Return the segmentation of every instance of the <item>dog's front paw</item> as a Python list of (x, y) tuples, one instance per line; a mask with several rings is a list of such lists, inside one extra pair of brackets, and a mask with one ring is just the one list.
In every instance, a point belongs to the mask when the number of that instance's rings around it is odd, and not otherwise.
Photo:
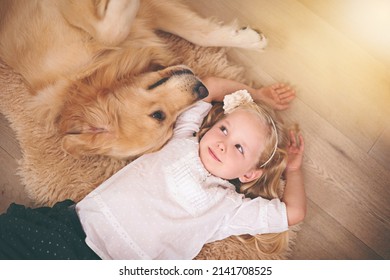
[(267, 39), (265, 35), (261, 32), (257, 30), (255, 30), (249, 27), (245, 27), (238, 30), (236, 31), (235, 38), (236, 42), (240, 48), (257, 49), (263, 49), (266, 47), (267, 43)]

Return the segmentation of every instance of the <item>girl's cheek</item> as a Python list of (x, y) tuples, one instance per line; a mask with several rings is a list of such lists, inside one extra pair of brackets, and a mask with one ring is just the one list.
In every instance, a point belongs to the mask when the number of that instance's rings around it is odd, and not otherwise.
[(241, 163), (240, 157), (238, 157), (234, 150), (232, 152), (232, 148), (230, 154), (229, 152), (229, 157), (232, 162), (236, 165), (239, 166)]

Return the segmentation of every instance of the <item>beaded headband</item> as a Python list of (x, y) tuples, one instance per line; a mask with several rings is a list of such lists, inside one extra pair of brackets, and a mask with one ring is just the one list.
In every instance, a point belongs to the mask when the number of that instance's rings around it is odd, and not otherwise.
[[(224, 97), (223, 104), (224, 113), (226, 114), (230, 114), (232, 112), (238, 107), (244, 104), (254, 102), (251, 96), (247, 90), (239, 90), (235, 92)], [(264, 167), (266, 165), (271, 161), (275, 154), (277, 149), (278, 143), (278, 135), (277, 131), (276, 126), (272, 118), (272, 117), (267, 114), (266, 115), (267, 118), (271, 123), (276, 136), (276, 140), (273, 151), (271, 155), (267, 161), (260, 166), (260, 168)]]

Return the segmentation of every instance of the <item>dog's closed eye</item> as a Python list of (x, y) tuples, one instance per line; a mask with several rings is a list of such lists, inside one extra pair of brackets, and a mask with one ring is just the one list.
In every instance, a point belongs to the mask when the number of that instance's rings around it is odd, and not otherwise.
[(170, 77), (166, 77), (161, 79), (160, 80), (153, 84), (148, 87), (149, 90), (151, 90), (163, 84), (167, 81), (168, 81)]
[(161, 121), (165, 120), (166, 116), (164, 112), (160, 110), (153, 112), (150, 116), (155, 119), (159, 121)]

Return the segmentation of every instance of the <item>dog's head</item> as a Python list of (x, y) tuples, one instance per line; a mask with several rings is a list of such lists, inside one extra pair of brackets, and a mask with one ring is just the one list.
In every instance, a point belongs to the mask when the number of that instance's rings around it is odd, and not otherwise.
[(79, 83), (72, 86), (69, 96), (58, 118), (59, 129), (64, 135), (62, 143), (63, 148), (69, 153), (76, 156), (83, 155), (105, 155), (121, 159), (133, 158), (145, 153), (155, 151), (161, 148), (172, 135), (174, 124), (178, 115), (185, 109), (195, 102), (207, 96), (208, 92), (200, 80), (196, 78), (191, 70), (183, 66), (173, 66), (159, 71), (144, 74), (119, 83), (111, 88), (96, 88), (86, 83)]

